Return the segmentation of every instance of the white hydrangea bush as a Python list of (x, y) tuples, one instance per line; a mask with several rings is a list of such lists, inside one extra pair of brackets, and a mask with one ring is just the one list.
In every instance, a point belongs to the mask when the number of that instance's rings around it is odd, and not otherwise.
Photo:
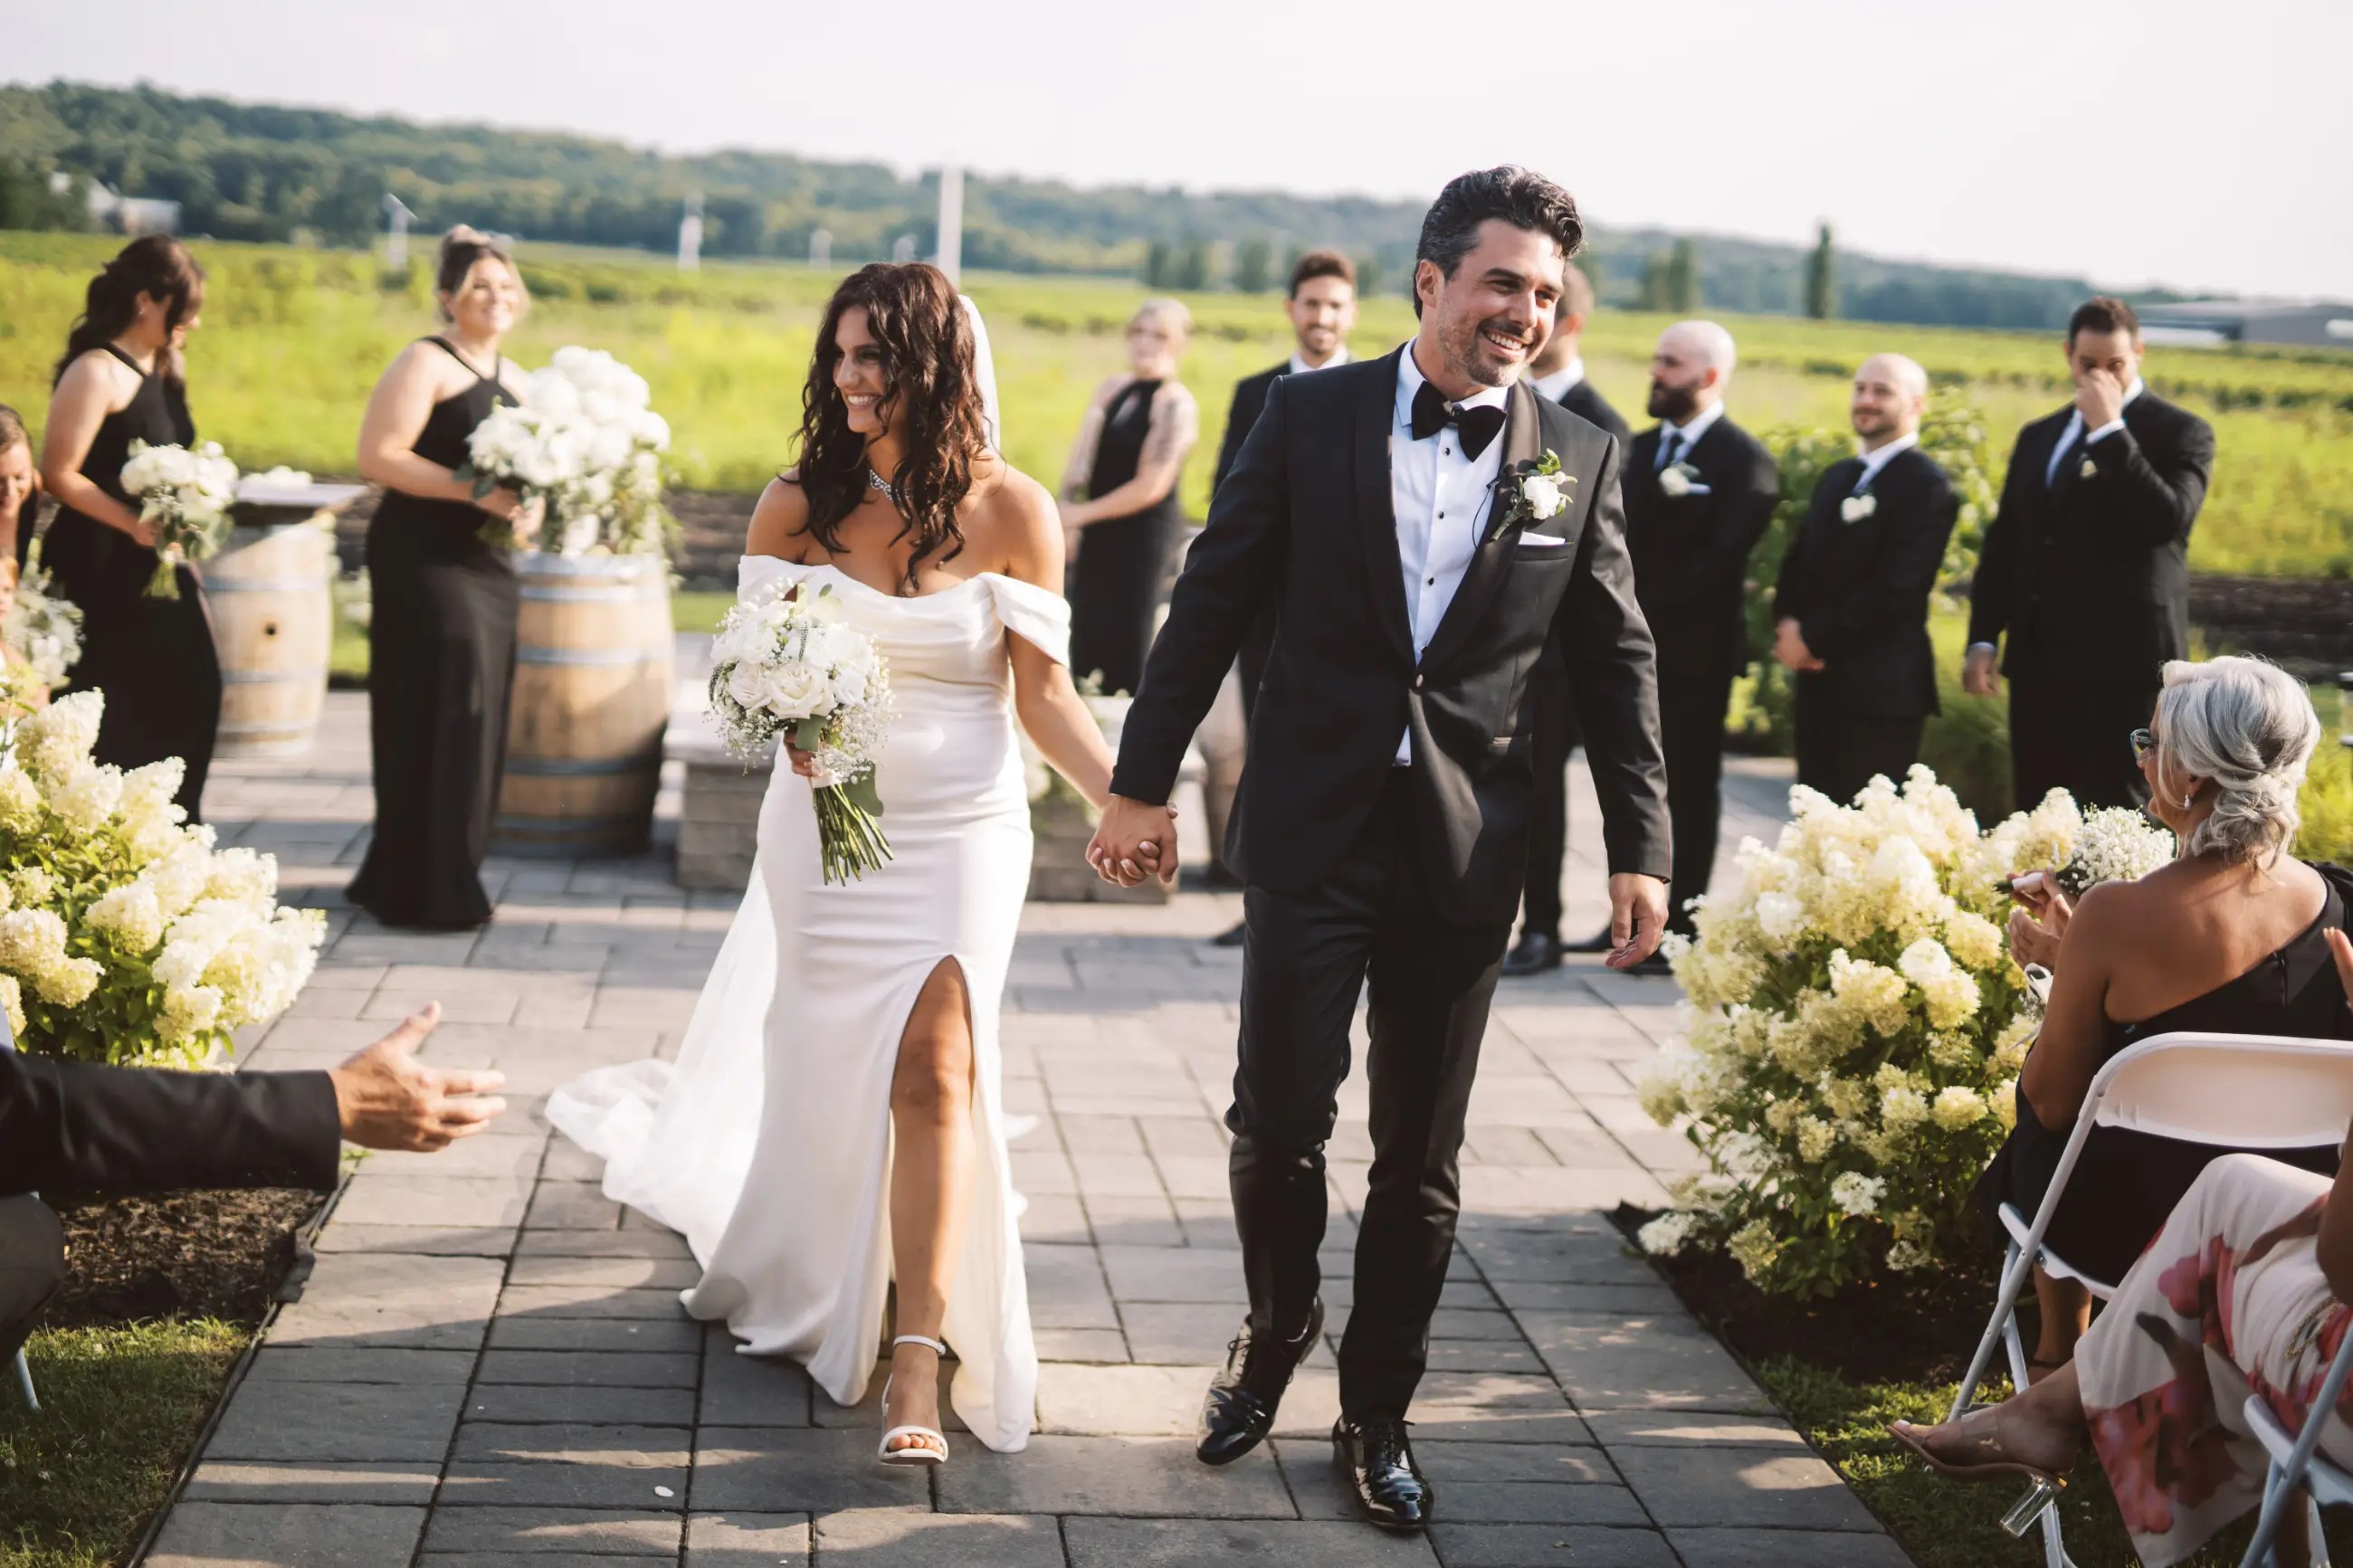
[(188, 826), (174, 801), (185, 766), (176, 758), (126, 771), (91, 760), (104, 698), (94, 691), (70, 695), (18, 723), (0, 768), (0, 1005), (21, 1047), (29, 1051), (115, 1064), (201, 1068), (227, 1057), (234, 1029), (280, 1016), (311, 976), (326, 925), (322, 911), (279, 907), (275, 858), (246, 848), (217, 849), (211, 827)]
[(1642, 1104), (1661, 1125), (1682, 1124), (1711, 1169), (1677, 1185), (1674, 1208), (1642, 1229), (1641, 1244), (1657, 1255), (1698, 1246), (1727, 1252), (1763, 1289), (1816, 1297), (1886, 1271), (1916, 1271), (1974, 1244), (1971, 1186), (2015, 1120), (2015, 1083), (2033, 1030), (2024, 977), (2010, 958), (2004, 931), (2010, 876), (2072, 863), (2084, 822), (2063, 792), (1985, 832), (1926, 767), (1914, 766), (1902, 789), (1879, 777), (1848, 807), (1801, 785), (1790, 795), (1794, 816), (1770, 848), (1752, 839), (1740, 846), (1738, 885), (1699, 905), (1695, 940), (1673, 942), (1671, 960), (1687, 995), (1683, 1030), (1653, 1064)]

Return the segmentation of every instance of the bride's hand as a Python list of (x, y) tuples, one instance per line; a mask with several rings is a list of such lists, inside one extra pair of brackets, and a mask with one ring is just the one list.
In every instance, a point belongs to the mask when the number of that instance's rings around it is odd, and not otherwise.
[(782, 747), (793, 772), (814, 782), (817, 775), (817, 753), (801, 750), (786, 741)]

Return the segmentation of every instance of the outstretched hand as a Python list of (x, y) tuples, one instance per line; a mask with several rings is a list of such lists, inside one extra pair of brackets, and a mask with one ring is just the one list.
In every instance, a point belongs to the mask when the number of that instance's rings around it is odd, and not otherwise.
[(493, 1070), (441, 1069), (417, 1062), (414, 1053), (441, 1020), (438, 1001), (406, 1020), (396, 1030), (331, 1070), (343, 1139), (366, 1148), (433, 1152), (455, 1140), (480, 1133), (506, 1108), (503, 1099), (464, 1097), (488, 1096), (503, 1085), (503, 1075)]
[(1155, 805), (1113, 795), (1105, 805), (1096, 831), (1085, 852), (1086, 861), (1104, 881), (1124, 888), (1139, 886), (1147, 876), (1157, 875), (1164, 884), (1174, 886), (1178, 859), (1174, 826), (1176, 811), (1173, 805)]
[(1608, 879), (1611, 910), (1610, 932), (1611, 949), (1604, 962), (1614, 970), (1630, 969), (1657, 952), (1668, 915), (1668, 886), (1662, 879), (1636, 873), (1615, 873)]

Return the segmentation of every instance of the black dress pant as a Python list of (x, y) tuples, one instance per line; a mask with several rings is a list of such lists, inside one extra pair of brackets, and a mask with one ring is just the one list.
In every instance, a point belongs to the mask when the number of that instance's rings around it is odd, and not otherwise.
[(1799, 782), (1845, 805), (1876, 775), (1883, 774), (1900, 785), (1918, 756), (1926, 716), (1902, 718), (1854, 713), (1833, 694), (1825, 692), (1801, 678), (1798, 682), (1794, 707), (1795, 747)]
[(1374, 1155), (1356, 1247), (1354, 1301), (1339, 1356), (1341, 1409), (1351, 1417), (1404, 1415), (1427, 1363), (1430, 1328), (1453, 1247), (1459, 1206), (1458, 1158), (1477, 1060), (1509, 926), (1451, 925), (1433, 913), (1414, 832), (1409, 769), (1394, 769), (1371, 819), (1324, 888), (1295, 896), (1252, 886), (1245, 890), (1247, 936), (1229, 1173), (1256, 1341), (1296, 1339), (1321, 1286), (1317, 1255), (1327, 1222), (1324, 1147), (1337, 1121), (1336, 1090), (1350, 1068), (1350, 1026), (1360, 993), (1369, 988), (1370, 1129)]
[(23, 1344), (38, 1316), (60, 1289), (65, 1277), (64, 1238), (61, 1226), (54, 1215), (31, 1195), (0, 1197), (0, 1374)]
[(1675, 675), (1661, 671), (1659, 693), (1662, 750), (1666, 770), (1672, 849), (1668, 931), (1690, 935), (1694, 928), (1685, 902), (1706, 892), (1717, 847), (1721, 803), (1721, 775), (1725, 727), (1732, 680), (1728, 668), (1722, 675)]
[(2031, 673), (2010, 678), (2010, 737), (2017, 806), (2029, 810), (2052, 788), (2066, 788), (2080, 807), (2105, 806), (2137, 808), (2146, 803), (2147, 789), (2130, 746), (2131, 731), (2149, 724), (2159, 686), (2158, 681), (2082, 681)]
[(1528, 699), (1530, 743), (1535, 779), (1530, 812), (1528, 864), (1523, 900), (1523, 932), (1536, 932), (1559, 940), (1562, 915), (1561, 890), (1567, 838), (1568, 805), (1565, 769), (1579, 739), (1572, 692), (1565, 672), (1539, 660), (1531, 676)]

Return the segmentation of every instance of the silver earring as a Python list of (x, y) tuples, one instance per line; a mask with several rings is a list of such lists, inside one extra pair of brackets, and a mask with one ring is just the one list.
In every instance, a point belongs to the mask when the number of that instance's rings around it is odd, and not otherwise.
[(2186, 810), (2191, 808), (2194, 798), (2194, 791), (2186, 790), (2182, 798), (2182, 808)]

